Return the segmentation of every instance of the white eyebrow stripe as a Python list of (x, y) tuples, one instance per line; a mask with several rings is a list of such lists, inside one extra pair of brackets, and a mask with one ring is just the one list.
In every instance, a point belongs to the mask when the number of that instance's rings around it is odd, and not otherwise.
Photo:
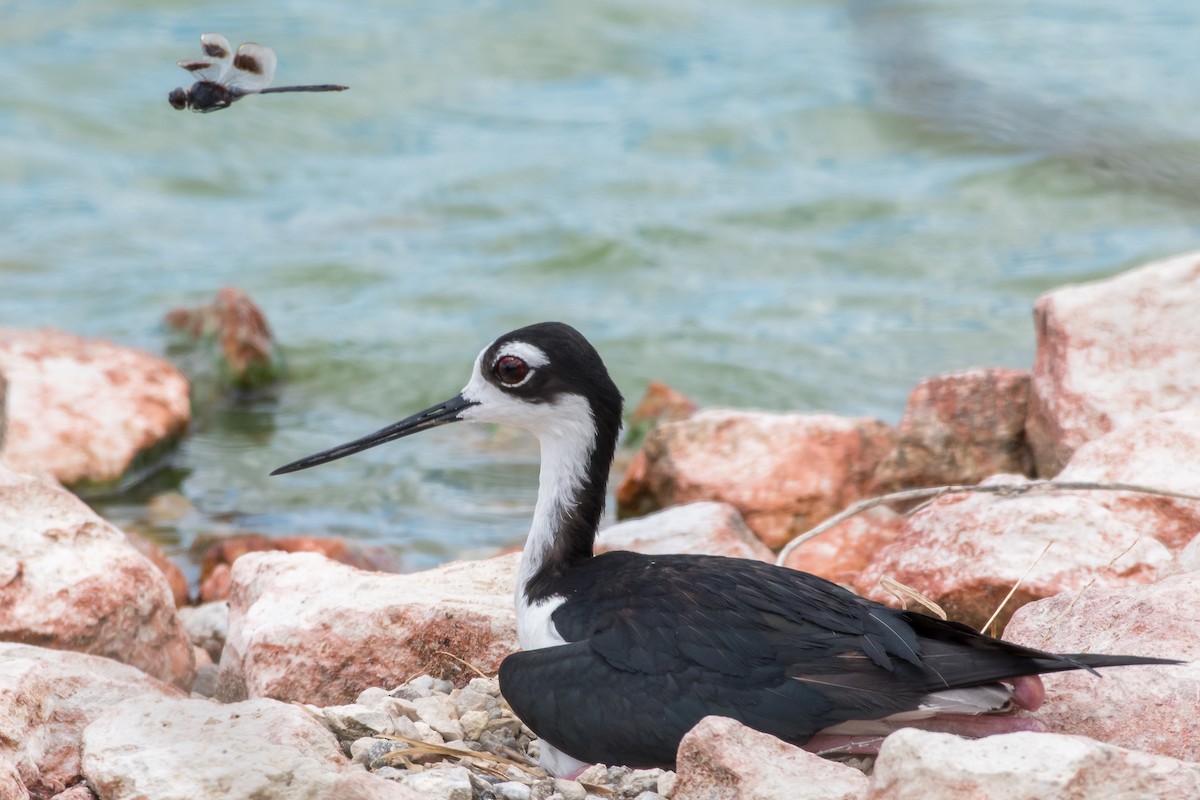
[(498, 352), (491, 366), (494, 367), (496, 362), (502, 357), (506, 355), (516, 356), (522, 360), (532, 369), (545, 366), (549, 363), (549, 358), (541, 348), (521, 341), (514, 341), (506, 343)]

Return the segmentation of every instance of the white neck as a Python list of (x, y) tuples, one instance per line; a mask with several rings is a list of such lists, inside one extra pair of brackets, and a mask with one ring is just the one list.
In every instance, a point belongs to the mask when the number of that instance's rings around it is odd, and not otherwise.
[(596, 427), (587, 401), (577, 395), (565, 395), (554, 404), (560, 408), (553, 425), (540, 425), (537, 431), (541, 452), (538, 496), (532, 522), (519, 565), (516, 592), (518, 634), (523, 650), (546, 646), (544, 625), (550, 624), (548, 619), (542, 620), (526, 598), (526, 586), (547, 561), (561, 532), (563, 520), (576, 500), (577, 494), (584, 483), (588, 466), (595, 444)]

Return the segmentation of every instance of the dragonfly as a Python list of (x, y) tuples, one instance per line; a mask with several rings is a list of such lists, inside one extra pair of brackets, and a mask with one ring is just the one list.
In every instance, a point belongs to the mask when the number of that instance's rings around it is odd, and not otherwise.
[(190, 89), (177, 88), (170, 92), (168, 99), (172, 107), (178, 110), (189, 108), (196, 112), (206, 113), (229, 107), (232, 103), (246, 95), (291, 92), (326, 92), (347, 90), (346, 86), (330, 84), (276, 87), (268, 88), (274, 76), (277, 60), (275, 52), (269, 47), (251, 42), (242, 44), (234, 55), (228, 40), (220, 34), (206, 33), (200, 36), (203, 58), (177, 61), (178, 65), (192, 74), (197, 79)]

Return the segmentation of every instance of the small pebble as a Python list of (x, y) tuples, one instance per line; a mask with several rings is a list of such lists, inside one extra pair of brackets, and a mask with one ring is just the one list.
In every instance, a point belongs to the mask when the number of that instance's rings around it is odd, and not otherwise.
[(447, 697), (438, 695), (418, 699), (413, 701), (420, 719), (448, 740), (460, 739), (464, 737), (462, 725), (454, 715), (453, 703)]
[(415, 705), (412, 700), (402, 698), (394, 696), (390, 696), (376, 705), (378, 709), (394, 717), (405, 717), (414, 721), (420, 718)]
[(218, 681), (218, 666), (214, 664), (208, 664), (197, 668), (191, 689), (192, 695), (208, 698), (213, 697), (216, 693)]
[(523, 783), (510, 781), (496, 784), (491, 788), (499, 800), (530, 800), (531, 794), (531, 788), (527, 785)]
[(493, 706), (496, 700), (489, 695), (479, 693), (468, 689), (451, 696), (457, 710), (460, 716), (464, 713), (474, 710), (485, 710), (488, 706), (490, 701)]
[(676, 773), (668, 770), (662, 772), (657, 781), (656, 790), (658, 794), (669, 797), (673, 794), (677, 779)]
[(481, 710), (472, 710), (465, 713), (461, 716), (459, 721), (464, 735), (467, 739), (475, 741), (479, 739), (489, 722), (488, 712)]
[(374, 771), (374, 774), (380, 777), (392, 780), (401, 780), (406, 777), (409, 773), (405, 770), (398, 769), (390, 766), (384, 766)]
[(352, 742), (350, 746), (350, 754), (352, 762), (369, 765), (373, 759), (370, 753), (372, 748), (382, 743), (389, 743), (388, 740), (370, 737), (363, 737)]
[(363, 705), (351, 704), (342, 706), (329, 706), (324, 709), (325, 720), (328, 727), (341, 738), (356, 738), (381, 734), (392, 734), (395, 730), (394, 723), (388, 714)]
[(635, 800), (666, 800), (665, 796), (653, 791), (646, 791), (636, 795)]
[(426, 743), (439, 745), (444, 743), (444, 737), (423, 721), (418, 721), (414, 723), (417, 734), (416, 738)]
[(634, 769), (620, 780), (620, 787), (622, 794), (635, 797), (646, 792), (656, 792), (659, 777), (664, 773), (662, 769), (652, 769), (648, 770)]
[(469, 771), (463, 767), (450, 767), (443, 769), (426, 769), (421, 772), (407, 775), (403, 780), (402, 784), (430, 800), (473, 800), (473, 789)]
[(498, 680), (494, 678), (490, 679), (484, 678), (472, 678), (467, 686), (469, 690), (494, 697), (498, 697), (500, 693)]
[(411, 739), (419, 739), (423, 741), (422, 733), (418, 728), (416, 722), (406, 717), (391, 717), (394, 728), (394, 735), (401, 736)]
[(561, 794), (564, 800), (584, 800), (587, 794), (585, 787), (579, 782), (560, 778), (554, 780), (554, 786), (555, 792)]
[(356, 704), (374, 708), (378, 706), (382, 701), (388, 697), (388, 691), (380, 687), (372, 687), (362, 691), (356, 699)]

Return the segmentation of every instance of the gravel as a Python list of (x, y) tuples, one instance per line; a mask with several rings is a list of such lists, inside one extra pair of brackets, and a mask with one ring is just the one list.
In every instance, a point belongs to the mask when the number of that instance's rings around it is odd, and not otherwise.
[(674, 772), (594, 765), (574, 780), (555, 779), (536, 766), (539, 743), (533, 733), (519, 721), (501, 698), (496, 678), (474, 678), (464, 689), (424, 674), (392, 690), (368, 688), (352, 704), (322, 708), (307, 706), (338, 738), (348, 756), (377, 775), (403, 784), (435, 800), (669, 800), (674, 784)]

